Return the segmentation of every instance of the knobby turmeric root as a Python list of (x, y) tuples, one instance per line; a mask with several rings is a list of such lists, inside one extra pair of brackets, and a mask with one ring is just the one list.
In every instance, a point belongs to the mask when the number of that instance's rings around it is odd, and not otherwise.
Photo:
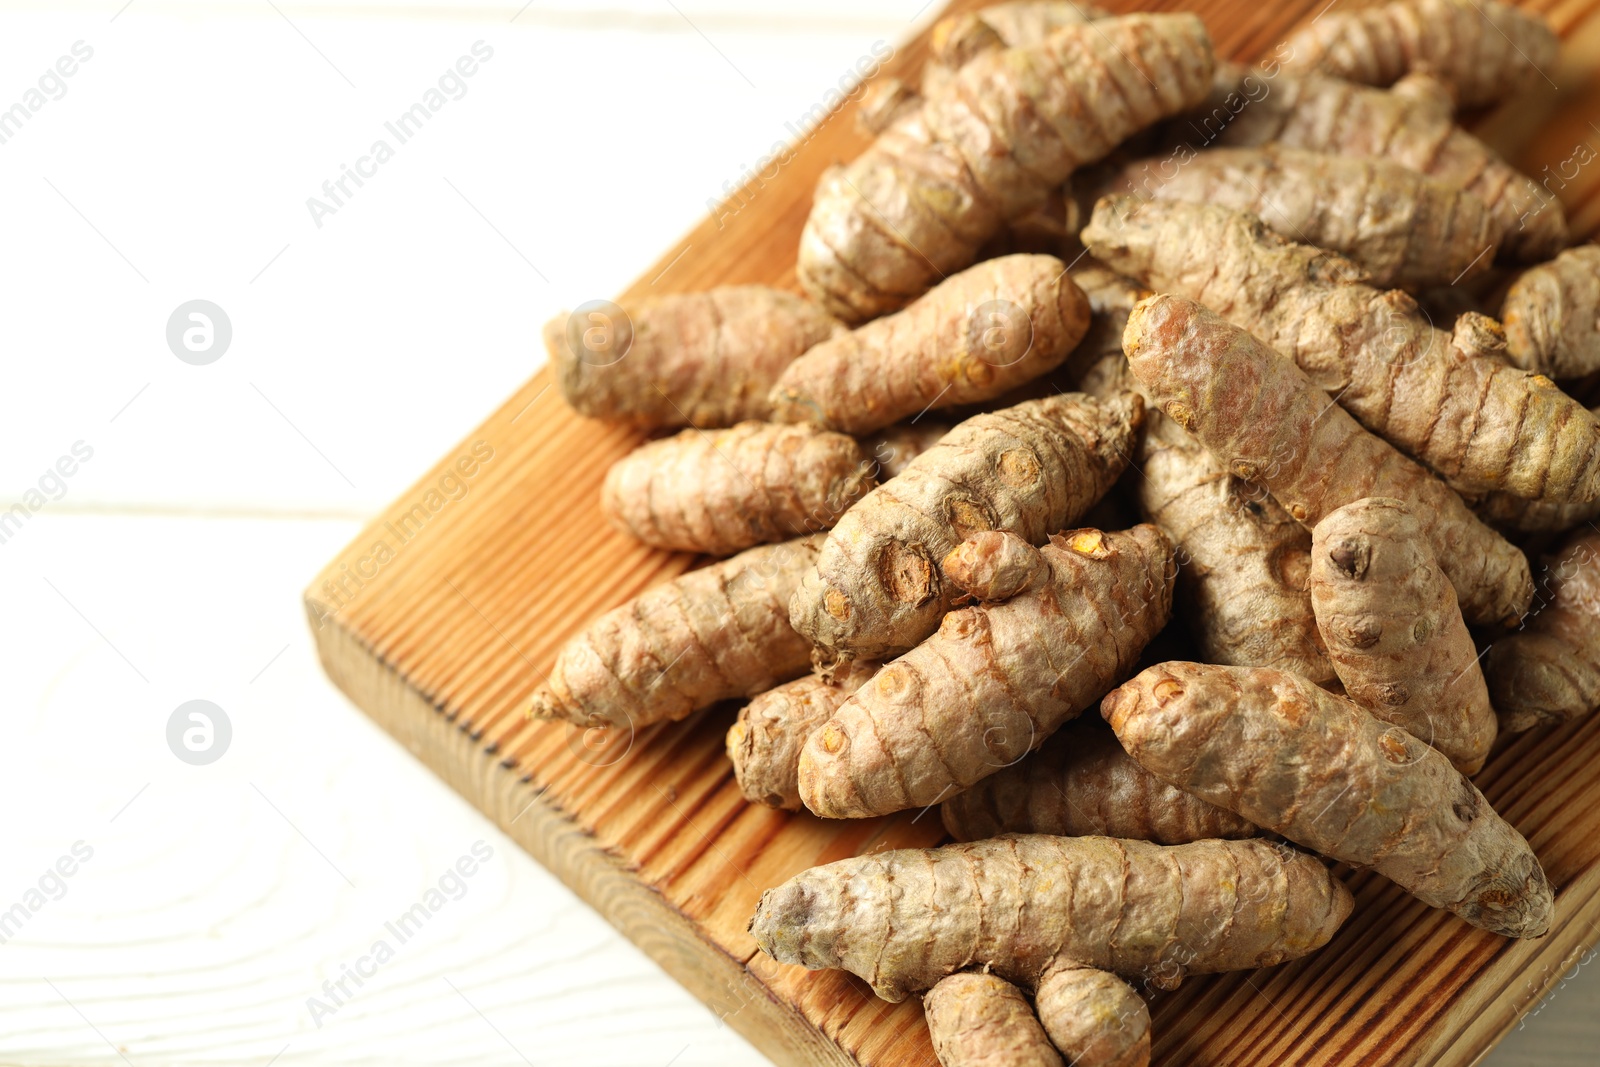
[(945, 89), (958, 71), (974, 58), (988, 51), (1044, 43), (1056, 30), (1109, 16), (1107, 12), (1091, 4), (1080, 4), (1072, 0), (1007, 0), (972, 12), (946, 17), (934, 25), (929, 38), (929, 56), (923, 70), (922, 93), (931, 96)]
[(762, 546), (678, 577), (601, 616), (563, 647), (548, 678), (532, 698), (528, 716), (564, 720), (589, 728), (639, 728), (663, 720), (678, 720), (719, 700), (752, 696), (806, 672), (811, 648), (788, 624), (787, 603), (802, 574), (814, 565), (824, 534), (779, 544)]
[(1151, 1029), (1148, 1007), (1143, 999), (1128, 983), (1104, 970), (1063, 961), (1052, 968), (1039, 983), (1036, 995), (1036, 1009), (1050, 1041), (1065, 1054), (1073, 1067), (1147, 1067), (1150, 1059)]
[[(1497, 529), (1528, 533), (1563, 532), (1600, 518), (1600, 499), (1580, 502), (1532, 501), (1504, 492), (1490, 492), (1472, 502), (1473, 509), (1479, 517)], [(1590, 413), (1600, 420), (1600, 408), (1590, 408)]]
[(875, 487), (874, 468), (855, 440), (842, 434), (780, 424), (746, 422), (720, 432), (691, 429), (644, 445), (611, 466), (602, 488), (602, 511), (614, 526), (645, 543), (662, 548), (719, 555), (830, 528), (849, 507)]
[(1147, 1067), (1150, 1056), (1150, 1019), (1144, 1000), (1125, 982), (1108, 972), (1072, 963), (1062, 963), (1038, 983), (1037, 1018), (1020, 988), (988, 972), (958, 972), (939, 981), (924, 997), (924, 1008), (934, 1049), (942, 1067), (1063, 1067), (1062, 1053), (1073, 1067)]
[(1019, 988), (990, 973), (958, 972), (939, 981), (924, 996), (924, 1008), (931, 1039), (941, 1067), (1063, 1067), (1063, 1061)]
[[(1186, 626), (1208, 661), (1235, 665), (1268, 666), (1295, 671), (1321, 684), (1335, 677), (1315, 621), (1307, 586), (1312, 536), (1264, 488), (1234, 476), (1201, 442), (1150, 404), (1136, 462), (1142, 475), (1135, 487), (1143, 519), (1157, 525), (1173, 540), (1180, 563), (1176, 595)], [(1094, 396), (1105, 388), (1142, 388), (1119, 349), (1092, 372), (1083, 387)]]
[(1510, 733), (1563, 722), (1588, 714), (1600, 706), (1600, 533), (1587, 529), (1569, 539), (1549, 564), (1540, 582), (1539, 609), (1531, 615), (1524, 630), (1494, 642), (1484, 662), (1491, 699), (1499, 714), (1500, 729)]
[(1506, 329), (1508, 359), (1520, 368), (1559, 379), (1577, 379), (1600, 369), (1600, 246), (1589, 244), (1566, 250), (1552, 260), (1524, 271), (1510, 286), (1499, 313)]
[(857, 691), (880, 667), (873, 661), (858, 661), (840, 669), (831, 678), (815, 673), (791, 681), (754, 697), (742, 710), (726, 736), (726, 748), (742, 793), (750, 802), (797, 812), (803, 807), (798, 788), (798, 771), (801, 749), (808, 736), (830, 718), (851, 694)]
[(1487, 206), (1473, 194), (1389, 160), (1341, 156), (1271, 145), (1256, 149), (1216, 149), (1182, 162), (1166, 158), (1136, 162), (1118, 170), (1100, 192), (1215, 205), (1254, 214), (1284, 238), (1342, 253), (1363, 267), (1374, 286), (1414, 288), (1451, 285), (1487, 271), (1493, 260), (1494, 220)]
[(1124, 341), (1130, 365), (1168, 416), (1201, 440), (1237, 476), (1266, 487), (1297, 521), (1311, 527), (1337, 508), (1369, 496), (1395, 497), (1409, 504), (1455, 590), (1467, 620), (1479, 623), (1514, 622), (1526, 611), (1534, 590), (1524, 555), (1480, 522), (1453, 491), (1426, 471), (1365, 430), (1301, 371), (1254, 337), (1192, 301), (1163, 294), (1139, 303), (1130, 317)]
[(827, 310), (852, 323), (904, 307), (939, 279), (972, 263), (980, 247), (1008, 222), (1038, 209), (1078, 166), (1101, 158), (1137, 129), (1198, 104), (1209, 90), (1214, 62), (1204, 25), (1193, 15), (1135, 15), (1061, 29), (1037, 46), (985, 51), (962, 68), (948, 88), (893, 125), (853, 162), (828, 169), (820, 179), (800, 245), (797, 274), (802, 287)]
[(1473, 510), (1483, 521), (1500, 530), (1527, 533), (1563, 532), (1600, 517), (1600, 501), (1577, 503), (1567, 503), (1528, 501), (1507, 493), (1490, 493), (1473, 503)]
[(1568, 241), (1567, 224), (1560, 204), (1547, 190), (1518, 172), (1482, 142), (1453, 124), (1448, 89), (1428, 75), (1414, 74), (1401, 79), (1392, 90), (1375, 89), (1320, 75), (1298, 75), (1226, 65), (1218, 70), (1216, 89), (1204, 109), (1178, 129), (1192, 151), (1206, 145), (1256, 147), (1275, 142), (1283, 146), (1357, 158), (1390, 160), (1476, 195), (1494, 214), (1493, 239), (1500, 255), (1517, 261), (1536, 262), (1554, 256)]
[[(1113, 16), (1095, 5), (1068, 0), (1008, 0), (973, 11), (946, 17), (932, 28), (920, 92), (895, 79), (874, 79), (857, 105), (857, 123), (864, 131), (877, 136), (921, 106), (924, 99), (946, 90), (957, 72), (976, 57), (995, 50), (1043, 44), (1055, 30)], [(1064, 186), (1051, 190), (1045, 205), (1007, 223), (977, 254), (980, 260), (1015, 252), (1049, 253), (1076, 262), (1083, 251), (1076, 238), (1087, 214), (1074, 199), (1071, 179)], [(1088, 291), (1076, 267), (1073, 278)], [(1095, 361), (1090, 359), (1082, 365), (1086, 368)]]
[(972, 532), (1006, 529), (1035, 544), (1075, 522), (1105, 493), (1125, 468), (1143, 411), (1142, 401), (1130, 393), (1104, 403), (1076, 393), (1027, 402), (968, 419), (844, 514), (828, 538), (814, 572), (806, 574), (791, 603), (790, 617), (795, 629), (816, 645), (820, 664), (856, 658), (884, 659), (909, 649), (935, 630), (957, 594), (939, 571), (941, 560)]
[(1339, 508), (1320, 521), (1314, 531), (1310, 589), (1319, 627), (1347, 696), (1381, 720), (1401, 727), (1441, 752), (1464, 774), (1474, 774), (1482, 767), (1498, 730), (1475, 646), (1460, 613), (1454, 591), (1438, 565), (1417, 520), (1401, 500), (1370, 497)]
[(945, 280), (901, 312), (870, 322), (849, 333), (821, 342), (786, 368), (770, 394), (776, 420), (811, 424), (860, 435), (929, 410), (971, 404), (998, 396), (1057, 367), (1082, 338), (1089, 324), (1090, 305), (1059, 259), (1042, 255), (1013, 255), (983, 262)]
[(726, 286), (699, 293), (677, 294), (646, 300), (626, 310), (609, 308), (558, 314), (545, 325), (543, 335), (555, 377), (568, 403), (582, 415), (626, 422), (643, 428), (720, 427), (769, 416), (768, 392), (789, 362), (844, 327), (814, 304), (791, 293), (760, 286)]
[[(1113, 381), (1098, 374), (1097, 367), (1111, 356), (1123, 363), (1121, 340), (1128, 313), (1139, 300), (1151, 294), (1142, 284), (1108, 268), (1085, 253), (1068, 273), (1088, 298), (1091, 312), (1088, 329), (1083, 338), (1059, 368), (1036, 380), (997, 399), (993, 404), (1018, 403), (1070, 390), (1087, 393), (1102, 401), (1111, 399), (1118, 392), (1143, 388), (1131, 375), (1123, 375)], [(1091, 390), (1086, 384), (1093, 379), (1099, 383)], [(1138, 519), (1131, 519), (1117, 526), (1132, 525)]]
[(1188, 563), (1179, 573), (1179, 598), (1185, 603), (1188, 628), (1209, 661), (1235, 665), (1260, 665), (1295, 671), (1321, 684), (1335, 675), (1317, 630), (1307, 589), (1311, 544), (1309, 534), (1265, 489), (1233, 476), (1202, 444), (1163, 415), (1152, 423), (1145, 439), (1146, 458), (1138, 495), (1145, 518), (1170, 533)]
[(936, 634), (881, 669), (806, 740), (799, 763), (800, 796), (812, 813), (831, 818), (859, 818), (936, 803), (1019, 760), (1131, 671), (1145, 645), (1169, 621), (1174, 564), (1170, 542), (1155, 526), (1142, 525), (1120, 534), (1084, 529), (1058, 536), (1040, 550), (1013, 533), (990, 531), (969, 538), (944, 560), (945, 577), (983, 603), (947, 614)]
[(1447, 84), (1460, 108), (1474, 108), (1491, 104), (1545, 82), (1554, 67), (1560, 42), (1546, 20), (1495, 0), (1400, 0), (1379, 7), (1327, 12), (1289, 38), (1285, 70), (1301, 72), (1318, 71), (1368, 85), (1388, 86), (1413, 71), (1428, 72)]
[(1461, 492), (1508, 491), (1533, 500), (1578, 501), (1600, 497), (1600, 421), (1546, 378), (1516, 370), (1488, 354), (1501, 342), (1497, 325), (1479, 316), (1462, 316), (1453, 336), (1431, 326), (1411, 298), (1397, 291), (1381, 292), (1363, 284), (1354, 264), (1319, 249), (1286, 241), (1253, 217), (1215, 205), (1111, 198), (1100, 202), (1083, 238), (1096, 256), (1158, 290), (1190, 297), (1249, 331), (1295, 362), (1365, 427), (1434, 470)]
[(1511, 937), (1540, 937), (1547, 931), (1553, 911), (1552, 889), (1526, 840), (1494, 811), (1480, 792), (1443, 755), (1400, 728), (1383, 723), (1350, 701), (1282, 670), (1171, 662), (1148, 669), (1107, 696), (1100, 708), (1130, 755), (1159, 778), (1331, 858), (1372, 867), (1431, 906), (1448, 909), (1474, 925)]
[(813, 969), (842, 968), (868, 981), (881, 998), (897, 1003), (960, 970), (982, 969), (1020, 987), (1033, 988), (1061, 964), (1089, 967), (1170, 989), (1187, 975), (1257, 968), (1304, 956), (1325, 944), (1352, 910), (1350, 892), (1315, 857), (1257, 840), (1200, 842), (1169, 846), (1099, 837), (1016, 835), (934, 849), (878, 852), (812, 868), (762, 896), (749, 929), (759, 946), (777, 961)]
[[(1083, 221), (1077, 203), (1070, 195), (1070, 183), (1050, 191), (1041, 205), (1022, 216), (1006, 222), (998, 232), (980, 247), (975, 259), (982, 261), (1018, 253), (1049, 254), (1068, 260), (1075, 259), (1083, 251), (1076, 238)], [(865, 88), (857, 105), (856, 124), (861, 131), (875, 137), (917, 114), (925, 102), (924, 95), (897, 78), (876, 78)], [(981, 27), (987, 43), (1001, 47), (990, 29), (970, 14), (955, 17)], [(1076, 7), (1068, 0), (1059, 3), (1049, 0), (1036, 4), (1029, 0), (1022, 0), (1021, 7)], [(931, 59), (925, 70), (924, 87), (948, 73), (936, 73), (936, 66)]]
[(1025, 759), (986, 778), (941, 804), (944, 828), (958, 841), (977, 840), (1010, 832), (1078, 836), (1098, 835), (1173, 844), (1213, 838), (1253, 837), (1259, 832), (1247, 820), (1167, 785), (1132, 760), (1105, 726), (1085, 718), (1070, 722)]

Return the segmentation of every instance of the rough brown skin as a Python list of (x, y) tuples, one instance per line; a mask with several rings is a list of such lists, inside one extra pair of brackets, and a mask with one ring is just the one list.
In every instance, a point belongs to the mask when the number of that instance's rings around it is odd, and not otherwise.
[(1491, 493), (1474, 503), (1473, 510), (1483, 521), (1500, 530), (1522, 533), (1540, 533), (1563, 532), (1600, 517), (1600, 501), (1575, 504), (1532, 502), (1504, 493)]
[(1010, 832), (1078, 836), (1101, 835), (1171, 845), (1212, 838), (1254, 837), (1259, 831), (1247, 820), (1167, 785), (1139, 766), (1123, 750), (1112, 733), (1093, 720), (1079, 719), (1067, 724), (1035, 752), (941, 804), (943, 825), (956, 841), (977, 840)]
[(1498, 730), (1474, 642), (1461, 616), (1454, 591), (1438, 565), (1417, 520), (1402, 501), (1380, 497), (1360, 500), (1335, 510), (1318, 523), (1313, 533), (1310, 591), (1317, 622), (1347, 696), (1380, 719), (1403, 728), (1440, 751), (1464, 774), (1475, 774), (1483, 765)]
[(797, 276), (803, 288), (827, 310), (853, 324), (898, 309), (942, 278), (971, 264), (979, 249), (1005, 224), (1039, 209), (1077, 167), (1101, 158), (1137, 129), (1197, 105), (1209, 90), (1214, 62), (1203, 24), (1193, 15), (1134, 15), (1061, 30), (1035, 46), (985, 51), (963, 67), (948, 88), (893, 125), (853, 162), (828, 169), (819, 181), (799, 249)]
[(924, 996), (924, 1008), (934, 1051), (942, 1067), (1064, 1067), (1062, 1058), (1051, 1045), (1050, 1040), (1019, 988), (990, 973), (962, 972), (948, 976), (934, 985)]
[(1461, 492), (1507, 491), (1533, 500), (1580, 501), (1600, 496), (1600, 421), (1546, 378), (1510, 368), (1498, 356), (1499, 330), (1477, 316), (1464, 316), (1453, 335), (1432, 327), (1411, 298), (1397, 291), (1381, 292), (1362, 283), (1359, 269), (1343, 258), (1283, 239), (1252, 216), (1207, 204), (1125, 199), (1102, 199), (1082, 236), (1097, 256), (1158, 290), (1201, 302), (1290, 358), (1366, 428), (1434, 470)]
[(699, 293), (670, 295), (643, 301), (624, 311), (621, 319), (600, 311), (580, 316), (563, 312), (545, 324), (543, 335), (553, 372), (569, 404), (582, 415), (629, 423), (642, 428), (719, 427), (769, 416), (768, 393), (786, 366), (812, 346), (843, 330), (843, 326), (812, 303), (794, 294), (761, 286), (727, 286)]
[(1124, 340), (1130, 365), (1169, 417), (1200, 439), (1235, 475), (1266, 487), (1296, 520), (1310, 527), (1337, 508), (1368, 496), (1395, 497), (1412, 505), (1435, 554), (1455, 588), (1465, 618), (1474, 623), (1514, 622), (1526, 611), (1534, 590), (1524, 555), (1480, 522), (1445, 484), (1362, 428), (1295, 366), (1249, 334), (1188, 299), (1164, 295), (1141, 302), (1131, 314)]
[[(1083, 251), (1076, 237), (1083, 223), (1078, 205), (1070, 194), (1070, 183), (1052, 190), (1039, 208), (1008, 222), (980, 248), (975, 259), (982, 261), (1016, 253), (1050, 254), (1068, 260), (1075, 259)], [(865, 133), (878, 136), (899, 122), (915, 115), (924, 103), (924, 95), (898, 79), (878, 77), (866, 86), (857, 104), (856, 125)], [(930, 61), (924, 73), (932, 76), (937, 67)], [(976, 15), (958, 16), (975, 21)], [(993, 42), (992, 31), (983, 31)]]
[(568, 721), (587, 728), (638, 728), (663, 720), (676, 721), (719, 700), (752, 696), (807, 672), (810, 647), (788, 624), (786, 605), (802, 574), (814, 564), (825, 536), (819, 534), (780, 544), (761, 546), (678, 577), (601, 616), (563, 647), (546, 683), (533, 695), (528, 716)]
[(1015, 534), (987, 531), (964, 542), (943, 563), (947, 579), (984, 602), (947, 615), (937, 633), (884, 667), (806, 740), (799, 762), (799, 794), (810, 811), (827, 818), (859, 818), (934, 804), (1018, 761), (1130, 672), (1144, 646), (1170, 619), (1174, 566), (1170, 541), (1154, 526), (1142, 525), (1118, 534), (1085, 529), (1061, 535), (1039, 550)]
[[(1197, 439), (1151, 405), (1137, 460), (1141, 476), (1135, 486), (1142, 518), (1161, 527), (1175, 543), (1181, 564), (1176, 585), (1179, 613), (1207, 661), (1235, 665), (1268, 666), (1295, 671), (1322, 685), (1335, 677), (1315, 621), (1307, 586), (1312, 536), (1264, 488), (1236, 477)], [(1101, 388), (1137, 383), (1120, 350), (1092, 373), (1084, 388), (1095, 396)]]
[(610, 467), (601, 491), (602, 512), (615, 527), (645, 543), (660, 548), (719, 555), (830, 528), (848, 508), (876, 486), (872, 463), (852, 437), (805, 427), (747, 421), (727, 430), (690, 430), (643, 445)]
[(1034, 986), (1058, 963), (1076, 963), (1173, 989), (1186, 975), (1265, 967), (1308, 954), (1326, 943), (1352, 910), (1350, 892), (1314, 857), (1257, 840), (1196, 842), (1172, 847), (1100, 837), (1064, 838), (1039, 835), (1017, 835), (933, 849), (878, 852), (812, 868), (763, 895), (749, 928), (758, 945), (778, 962), (815, 969), (842, 968), (865, 979), (882, 999), (899, 1002), (957, 971), (980, 967), (1026, 989)]
[(1487, 206), (1473, 194), (1388, 160), (1348, 157), (1271, 145), (1260, 148), (1214, 149), (1184, 163), (1169, 157), (1138, 161), (1121, 168), (1098, 192), (1209, 204), (1255, 214), (1282, 237), (1341, 253), (1362, 266), (1375, 286), (1412, 288), (1451, 285), (1487, 271), (1493, 260), (1494, 220)]
[(817, 345), (786, 368), (770, 395), (775, 419), (864, 434), (929, 410), (976, 403), (996, 397), (1057, 367), (1081, 340), (1090, 320), (1088, 299), (1067, 274), (1065, 265), (1053, 256), (1021, 254), (983, 262), (947, 279), (903, 310)]
[(1106, 971), (1066, 962), (1055, 967), (1039, 984), (1035, 1000), (1039, 1018), (1052, 1043), (1066, 1054), (1073, 1067), (1148, 1067), (1151, 1051), (1151, 1029), (1148, 1007), (1136, 991), (1125, 982)]
[(1287, 671), (1172, 662), (1149, 668), (1107, 696), (1100, 709), (1131, 756), (1159, 778), (1328, 857), (1373, 868), (1431, 906), (1448, 909), (1474, 925), (1511, 937), (1540, 937), (1547, 931), (1553, 911), (1552, 890), (1531, 848), (1445, 756), (1397, 726), (1386, 725), (1355, 704)]
[(1563, 722), (1590, 713), (1600, 705), (1600, 534), (1588, 528), (1568, 540), (1549, 564), (1540, 582), (1538, 606), (1522, 631), (1494, 642), (1486, 656), (1485, 667), (1491, 699), (1500, 716), (1500, 729), (1510, 733)]
[(991, 50), (1041, 44), (1056, 30), (1107, 17), (1109, 13), (1091, 4), (1080, 4), (1072, 0), (1007, 0), (972, 12), (946, 17), (935, 24), (930, 35), (929, 56), (923, 70), (922, 93), (931, 96), (945, 89), (960, 69), (979, 55)]
[(753, 803), (796, 812), (803, 808), (798, 786), (798, 769), (802, 745), (811, 732), (829, 719), (844, 701), (872, 677), (880, 665), (871, 661), (857, 661), (833, 673), (831, 678), (815, 673), (790, 681), (753, 698), (742, 710), (726, 736), (726, 749), (742, 793)]
[[(1600, 501), (1570, 502), (1529, 501), (1508, 493), (1487, 493), (1472, 503), (1473, 509), (1480, 518), (1497, 529), (1526, 533), (1540, 533), (1563, 532), (1600, 518)], [(1600, 408), (1590, 408), (1591, 415), (1600, 420)]]
[[(1104, 401), (1122, 389), (1137, 391), (1142, 388), (1130, 375), (1124, 375), (1114, 383), (1105, 382), (1092, 389), (1087, 384), (1096, 378), (1096, 366), (1113, 354), (1122, 363), (1122, 336), (1128, 312), (1141, 299), (1152, 293), (1141, 284), (1117, 273), (1080, 250), (1077, 263), (1068, 273), (1088, 297), (1091, 313), (1089, 327), (1083, 338), (1064, 362), (1055, 370), (991, 402), (997, 406), (1044, 397), (1067, 391), (1086, 392)], [(1138, 520), (1134, 518), (1113, 527), (1131, 525)]]
[(953, 423), (931, 416), (892, 425), (865, 437), (861, 442), (863, 448), (878, 466), (878, 481), (885, 481), (902, 473), (911, 462), (943, 439), (954, 427)]
[(1556, 379), (1580, 378), (1600, 369), (1600, 246), (1589, 244), (1566, 250), (1552, 260), (1524, 271), (1510, 286), (1499, 313), (1506, 327), (1508, 357), (1514, 365)]
[(1554, 256), (1568, 241), (1567, 224), (1559, 202), (1538, 184), (1515, 170), (1491, 149), (1453, 123), (1448, 89), (1427, 75), (1408, 75), (1391, 90), (1376, 89), (1321, 75), (1293, 75), (1270, 65), (1257, 70), (1230, 64), (1219, 68), (1213, 96), (1198, 113), (1176, 124), (1187, 154), (1208, 146), (1257, 147), (1270, 143), (1349, 157), (1391, 160), (1477, 196), (1495, 216), (1494, 242), (1501, 257), (1532, 263)]
[(1011, 531), (1036, 544), (1077, 521), (1113, 484), (1125, 467), (1143, 411), (1139, 397), (1127, 394), (1105, 403), (1076, 393), (1028, 402), (966, 420), (846, 513), (831, 532), (813, 573), (806, 574), (789, 607), (793, 627), (817, 646), (819, 664), (857, 658), (886, 659), (909, 649), (934, 631), (957, 595), (939, 570), (942, 559), (970, 534), (991, 529)]
[[(1600, 501), (1569, 503), (1528, 501), (1507, 493), (1489, 493), (1473, 502), (1473, 510), (1485, 522), (1498, 529), (1523, 533), (1541, 533), (1564, 532), (1600, 518)], [(1599, 419), (1600, 409), (1590, 409)]]
[(1448, 86), (1460, 108), (1487, 106), (1545, 83), (1555, 64), (1559, 43), (1551, 26), (1543, 19), (1494, 0), (1401, 0), (1378, 7), (1330, 11), (1289, 38), (1290, 57), (1284, 61), (1285, 69), (1298, 72), (1317, 71), (1367, 85), (1389, 86), (1410, 72), (1429, 72)]

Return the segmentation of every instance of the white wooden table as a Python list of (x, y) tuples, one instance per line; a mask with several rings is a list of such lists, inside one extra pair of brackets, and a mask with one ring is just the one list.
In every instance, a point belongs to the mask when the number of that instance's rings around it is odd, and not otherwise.
[[(0, 17), (0, 111), (22, 103), (0, 143), (4, 205), (0, 508), (19, 501), (25, 514), (0, 523), (0, 631), (7, 681), (0, 786), (8, 818), (0, 866), (0, 1062), (27, 1065), (310, 1063), (675, 1065), (766, 1062), (357, 712), (321, 676), (297, 597), (314, 570), (537, 365), (536, 327), (556, 309), (615, 292), (714, 203), (877, 41), (896, 42), (933, 13), (916, 0), (640, 0), (403, 4), (12, 2)], [(1497, 1066), (1593, 1062), (1600, 980), (1583, 968), (1487, 1062)], [(233, 329), (227, 351), (203, 366), (177, 359), (165, 336), (174, 309), (199, 298), (221, 307)], [(233, 735), (220, 759), (192, 766), (168, 748), (168, 722), (179, 705), (198, 698), (222, 708)], [(403, 142), (386, 128), (433, 91), (438, 105)]]

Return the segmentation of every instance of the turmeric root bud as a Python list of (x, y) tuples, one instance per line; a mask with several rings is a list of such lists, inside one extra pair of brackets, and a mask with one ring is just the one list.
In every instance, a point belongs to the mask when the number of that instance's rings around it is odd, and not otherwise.
[(999, 601), (1009, 599), (1047, 577), (1048, 566), (1043, 555), (1030, 544), (1015, 535), (997, 531), (987, 531), (969, 538), (949, 554), (942, 563), (943, 572), (958, 588), (982, 601)]

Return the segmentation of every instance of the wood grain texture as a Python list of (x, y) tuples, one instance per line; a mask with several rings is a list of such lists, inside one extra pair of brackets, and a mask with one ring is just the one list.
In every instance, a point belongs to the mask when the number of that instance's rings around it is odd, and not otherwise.
[[(326, 670), (354, 701), (755, 1044), (782, 1064), (933, 1064), (919, 1004), (885, 1005), (851, 976), (780, 966), (756, 951), (745, 927), (760, 893), (808, 866), (871, 850), (933, 844), (943, 835), (935, 816), (914, 813), (846, 825), (753, 807), (742, 801), (722, 749), (729, 707), (621, 737), (523, 721), (519, 710), (567, 638), (597, 614), (693, 564), (691, 556), (650, 551), (613, 532), (598, 513), (598, 488), (605, 468), (639, 440), (629, 431), (579, 419), (563, 405), (542, 370), (312, 581), (305, 599)], [(1541, 942), (1509, 942), (1426, 907), (1369, 872), (1349, 876), (1358, 907), (1343, 932), (1322, 952), (1286, 967), (1191, 981), (1154, 1001), (1155, 1062), (1162, 1064), (1469, 1064), (1479, 1058), (1600, 935), (1600, 784), (1590, 769), (1600, 761), (1600, 718), (1503, 741), (1478, 780), (1498, 809), (1529, 837), (1559, 891), (1557, 924)], [(848, 104), (812, 135), (773, 180), (746, 188), (740, 210), (697, 227), (621, 299), (741, 281), (794, 287), (793, 254), (819, 171), (865, 147)], [(1588, 118), (1599, 113), (1600, 0), (1534, 1), (1566, 38), (1554, 88), (1484, 118), (1479, 129), (1533, 174), (1567, 159), (1581, 140), (1600, 141)], [(1204, 15), (1222, 54), (1244, 59), (1269, 51), (1325, 1), (1262, 5), (1233, 0), (1112, 5), (1194, 10)], [(1582, 234), (1600, 224), (1600, 167), (1589, 166), (1557, 189)], [(900, 48), (884, 73), (913, 76), (926, 52), (923, 37)], [(441, 478), (471, 468), (464, 494), (439, 492)], [(955, 0), (951, 9), (980, 8), (981, 0)]]

